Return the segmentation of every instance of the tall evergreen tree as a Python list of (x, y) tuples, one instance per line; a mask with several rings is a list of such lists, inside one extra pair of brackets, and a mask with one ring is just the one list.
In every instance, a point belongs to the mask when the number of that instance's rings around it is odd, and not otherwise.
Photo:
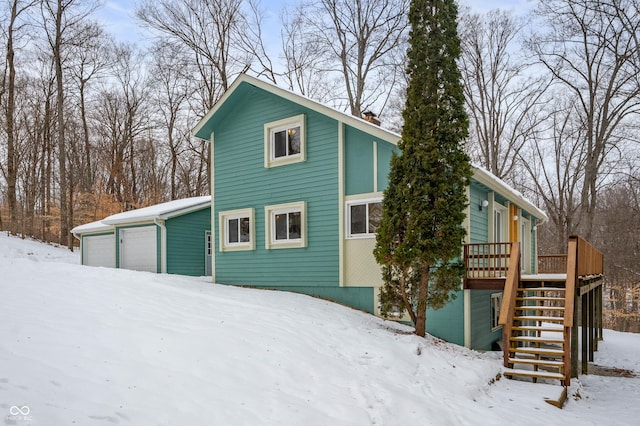
[(381, 291), (382, 314), (388, 313), (395, 307), (408, 312), (415, 325), (415, 334), (425, 336), (427, 307), (440, 308), (455, 296), (454, 290), (459, 289), (464, 270), (460, 257), (465, 230), (462, 225), (467, 204), (466, 190), (471, 174), (469, 158), (463, 150), (463, 142), (468, 133), (468, 120), (464, 107), (464, 99), (461, 77), (456, 61), (460, 54), (460, 41), (457, 34), (457, 7), (454, 0), (412, 0), (409, 15), (411, 27), (407, 72), (409, 80), (400, 148), (401, 154), (392, 156), (389, 184), (384, 194), (382, 221), (378, 230), (376, 247), (374, 252), (377, 262), (382, 265), (384, 285)]

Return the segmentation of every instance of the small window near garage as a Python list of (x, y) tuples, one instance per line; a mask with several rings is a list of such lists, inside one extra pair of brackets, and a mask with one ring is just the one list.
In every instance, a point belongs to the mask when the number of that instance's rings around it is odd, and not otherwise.
[(497, 331), (501, 326), (499, 323), (499, 319), (503, 293), (492, 293), (491, 296), (491, 331)]
[(380, 199), (357, 201), (347, 203), (347, 236), (351, 238), (374, 237), (376, 233), (382, 218), (382, 203)]
[(305, 115), (299, 115), (297, 116), (265, 124), (265, 159), (264, 164), (266, 168), (305, 161)]
[(265, 207), (266, 245), (266, 249), (306, 247), (306, 202), (290, 203)]
[(241, 210), (226, 211), (219, 213), (220, 242), (221, 251), (255, 250), (255, 240), (254, 209), (243, 209)]

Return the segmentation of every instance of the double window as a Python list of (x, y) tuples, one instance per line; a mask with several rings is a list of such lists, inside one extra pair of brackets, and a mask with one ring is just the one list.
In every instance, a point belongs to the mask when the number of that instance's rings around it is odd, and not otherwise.
[(372, 237), (376, 233), (382, 218), (382, 204), (381, 199), (374, 199), (370, 200), (360, 200), (347, 203), (347, 236), (351, 238)]
[(264, 128), (265, 140), (264, 166), (267, 168), (282, 165), (305, 161), (305, 115), (299, 115), (297, 116), (265, 124)]
[(221, 251), (251, 250), (255, 249), (255, 238), (254, 209), (245, 209), (221, 212), (219, 214), (220, 242)]
[(306, 202), (296, 202), (294, 203), (282, 204), (265, 207), (266, 236), (265, 243), (267, 249), (274, 248), (285, 248), (306, 247)]

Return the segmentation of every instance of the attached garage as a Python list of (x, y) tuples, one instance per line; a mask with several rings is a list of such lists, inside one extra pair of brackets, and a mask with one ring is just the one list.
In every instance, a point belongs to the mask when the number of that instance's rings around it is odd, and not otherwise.
[(125, 269), (153, 272), (158, 272), (158, 243), (157, 245), (158, 233), (155, 225), (119, 229), (119, 267)]
[(108, 267), (112, 268), (116, 266), (115, 253), (115, 235), (113, 226), (98, 221), (75, 227), (72, 231), (75, 237), (80, 240), (81, 264), (89, 266), (104, 267)]
[(81, 241), (82, 265), (103, 266), (150, 272), (202, 276), (211, 274), (211, 196), (203, 196), (172, 201), (112, 215), (100, 221), (76, 227), (71, 232)]

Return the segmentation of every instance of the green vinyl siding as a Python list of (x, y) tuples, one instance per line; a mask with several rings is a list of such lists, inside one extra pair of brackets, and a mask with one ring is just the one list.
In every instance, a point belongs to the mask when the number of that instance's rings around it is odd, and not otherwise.
[(369, 135), (359, 130), (346, 126), (344, 135), (345, 139), (345, 191), (346, 195), (350, 195), (368, 193), (374, 192), (374, 151), (373, 138)]
[(470, 234), (468, 237), (468, 241), (472, 244), (485, 243), (489, 241), (488, 228), (489, 213), (490, 207), (484, 207), (480, 210), (479, 206), (481, 206), (483, 201), (488, 199), (488, 191), (475, 181), (472, 179), (470, 187), (470, 203), (469, 207), (470, 217)]
[(166, 242), (166, 267), (167, 273), (197, 276), (201, 276), (205, 275), (205, 267), (206, 231), (210, 230), (211, 220), (211, 208), (207, 208), (169, 219), (165, 223), (167, 235)]
[(390, 164), (393, 152), (396, 146), (387, 142), (377, 142), (377, 190), (382, 191), (386, 190), (388, 183), (388, 177), (390, 170)]
[(491, 327), (492, 320), (491, 315), (491, 294), (500, 292), (495, 290), (474, 290), (470, 292), (471, 314), (471, 348), (481, 350), (491, 350), (494, 342), (499, 341), (502, 337), (502, 327), (492, 332)]
[[(235, 103), (239, 108), (227, 108), (232, 112), (219, 119), (214, 129), (215, 223), (215, 253), (216, 281), (220, 283), (275, 288), (338, 286), (338, 122), (307, 108), (254, 87), (254, 90), (242, 90), (227, 100), (227, 105)], [(305, 114), (306, 130), (306, 158), (305, 162), (264, 168), (264, 124), (301, 114)], [(307, 244), (306, 248), (265, 249), (265, 206), (295, 202), (306, 201)], [(248, 251), (220, 252), (218, 212), (242, 208), (255, 208), (256, 249)]]
[(373, 314), (374, 312), (374, 289), (371, 287), (316, 287), (302, 286), (296, 287), (293, 286), (289, 287), (274, 287), (272, 288), (295, 292), (330, 300)]
[(452, 343), (460, 345), (464, 345), (464, 301), (463, 290), (456, 293), (456, 298), (440, 309), (435, 310), (430, 308), (427, 309), (427, 320), (426, 322), (427, 332), (432, 335)]

